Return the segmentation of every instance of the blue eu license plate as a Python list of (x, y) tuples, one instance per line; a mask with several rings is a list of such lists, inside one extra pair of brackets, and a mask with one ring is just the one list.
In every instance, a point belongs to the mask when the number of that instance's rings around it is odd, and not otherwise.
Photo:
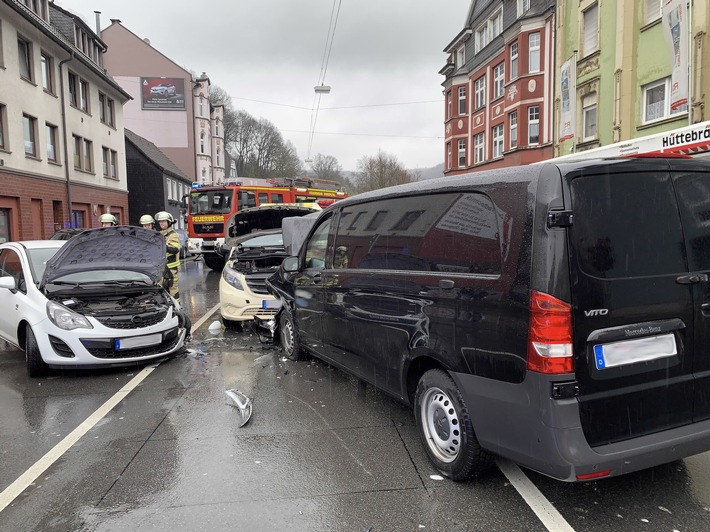
[(280, 308), (282, 304), (282, 300), (280, 299), (276, 299), (278, 300), (262, 300), (262, 304), (261, 308), (264, 309), (276, 309)]

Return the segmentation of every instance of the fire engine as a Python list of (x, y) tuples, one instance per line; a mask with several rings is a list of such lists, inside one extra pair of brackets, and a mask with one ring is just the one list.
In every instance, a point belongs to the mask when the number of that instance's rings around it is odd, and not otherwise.
[(202, 185), (194, 182), (189, 195), (184, 198), (187, 211), (188, 250), (194, 255), (202, 255), (207, 266), (214, 270), (220, 271), (225, 263), (221, 250), (225, 235), (225, 226), (230, 217), (240, 210), (265, 204), (298, 203), (315, 203), (324, 208), (337, 200), (347, 197), (347, 193), (335, 182), (305, 178), (272, 178), (266, 179), (250, 179), (228, 180), (222, 185)]

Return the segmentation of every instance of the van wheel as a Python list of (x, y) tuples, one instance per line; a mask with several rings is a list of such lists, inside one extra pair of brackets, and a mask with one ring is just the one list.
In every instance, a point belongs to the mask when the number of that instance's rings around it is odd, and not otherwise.
[(290, 312), (283, 310), (279, 320), (279, 333), (281, 345), (286, 357), (291, 360), (296, 361), (302, 360), (305, 355), (302, 349), (295, 323)]
[(429, 458), (441, 474), (455, 481), (465, 480), (486, 470), (492, 463), (492, 455), (481, 448), (475, 435), (472, 423), (466, 406), (461, 395), (452, 378), (443, 370), (435, 369), (426, 372), (421, 378), (417, 386), (415, 398), (415, 417), (421, 439)]
[(27, 375), (32, 378), (45, 376), (48, 372), (48, 365), (43, 360), (34, 334), (30, 326), (26, 325), (26, 336), (25, 347), (26, 361)]

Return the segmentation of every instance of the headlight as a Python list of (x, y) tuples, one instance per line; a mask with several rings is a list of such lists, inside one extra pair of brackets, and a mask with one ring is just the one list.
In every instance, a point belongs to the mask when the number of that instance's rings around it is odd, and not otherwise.
[(86, 317), (52, 301), (48, 301), (46, 308), (49, 319), (59, 328), (65, 330), (73, 330), (79, 328), (83, 328), (92, 329), (93, 327)]
[(244, 290), (243, 286), (240, 280), (239, 274), (229, 266), (225, 265), (223, 269), (222, 275), (225, 281), (230, 285), (239, 290)]

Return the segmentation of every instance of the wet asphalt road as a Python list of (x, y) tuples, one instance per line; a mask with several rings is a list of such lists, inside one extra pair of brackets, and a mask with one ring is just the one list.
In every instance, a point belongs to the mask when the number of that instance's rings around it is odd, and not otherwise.
[[(437, 479), (418, 439), (410, 409), (317, 360), (287, 362), (278, 350), (261, 344), (253, 333), (221, 329), (216, 335), (207, 330), (218, 314), (211, 315), (193, 335), (189, 351), (158, 366), (0, 513), (0, 531), (216, 530), (377, 531), (545, 530), (538, 502), (527, 500), (498, 468), (472, 482), (460, 483)], [(710, 452), (639, 473), (586, 484), (565, 484), (525, 471), (522, 476), (531, 480), (533, 494), (555, 507), (570, 530), (650, 530), (685, 531), (710, 530)], [(23, 353), (0, 342), (0, 499), (7, 488), (144, 369), (56, 372), (44, 379), (26, 378)], [(185, 261), (180, 279), (182, 300), (196, 322), (218, 303), (218, 274), (203, 268), (202, 262)], [(225, 390), (238, 389), (253, 398), (253, 417), (243, 428)]]

